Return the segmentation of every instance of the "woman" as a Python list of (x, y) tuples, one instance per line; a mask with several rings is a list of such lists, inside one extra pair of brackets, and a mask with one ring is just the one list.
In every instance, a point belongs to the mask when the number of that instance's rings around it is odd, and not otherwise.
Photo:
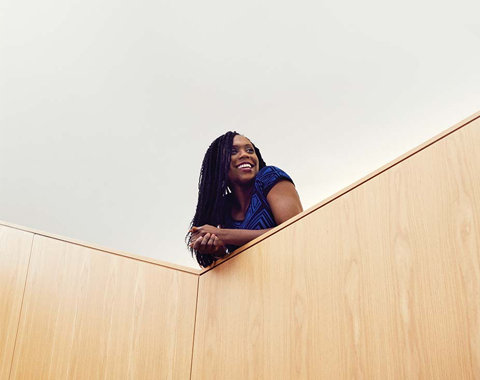
[(259, 150), (249, 139), (235, 132), (228, 132), (215, 140), (208, 149), (203, 160), (199, 181), (199, 193), (196, 211), (187, 238), (191, 252), (195, 255), (200, 266), (208, 267), (217, 259), (252, 240), (304, 210), (292, 180), (285, 172), (273, 166), (266, 166)]

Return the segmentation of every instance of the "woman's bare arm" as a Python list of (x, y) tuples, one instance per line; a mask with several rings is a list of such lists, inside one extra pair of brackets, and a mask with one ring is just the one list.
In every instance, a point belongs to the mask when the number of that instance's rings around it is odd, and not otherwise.
[(212, 235), (218, 237), (219, 241), (226, 245), (232, 245), (241, 246), (256, 238), (271, 229), (254, 230), (240, 229), (223, 229), (208, 225), (204, 225), (204, 226), (192, 228), (192, 237), (193, 247), (203, 253), (210, 253), (211, 246), (216, 244), (214, 240), (210, 240)]
[(270, 230), (270, 229), (255, 230), (237, 229), (220, 229), (219, 237), (227, 244), (230, 245), (241, 246), (251, 241)]
[[(222, 229), (207, 225), (200, 227), (193, 227), (192, 241), (199, 241), (197, 245), (200, 249), (200, 253), (204, 250), (211, 251), (213, 242), (210, 238), (214, 234), (224, 244), (240, 246), (247, 243), (271, 229), (254, 230), (236, 229)], [(272, 210), (275, 221), (278, 225), (284, 222), (294, 216), (303, 211), (299, 197), (294, 185), (290, 182), (285, 180), (277, 183), (270, 191), (267, 196), (267, 200)], [(202, 240), (199, 239), (202, 236)]]
[(284, 180), (277, 183), (270, 191), (267, 195), (267, 200), (271, 208), (276, 223), (279, 225), (303, 211), (303, 208), (298, 194), (294, 185), (290, 181)]

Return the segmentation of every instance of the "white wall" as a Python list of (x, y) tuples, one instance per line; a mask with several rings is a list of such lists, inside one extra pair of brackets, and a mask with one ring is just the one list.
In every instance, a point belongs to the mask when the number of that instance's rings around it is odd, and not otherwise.
[(1, 0), (0, 32), (0, 219), (77, 239), (185, 265), (195, 266), (182, 241), (194, 211), (200, 163), (211, 140), (228, 130), (236, 130), (250, 137), (261, 150), (267, 163), (284, 168), (294, 179), (306, 209), (480, 109), (479, 4), (473, 1), (456, 2), (312, 1), (158, 1), (28, 0), (16, 2)]

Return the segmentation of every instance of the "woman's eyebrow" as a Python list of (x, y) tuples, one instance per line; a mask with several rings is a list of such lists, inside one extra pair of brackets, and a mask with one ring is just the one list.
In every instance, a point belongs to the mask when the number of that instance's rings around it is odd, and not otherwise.
[(232, 145), (232, 148), (237, 148), (242, 146), (246, 147), (250, 147), (253, 148), (253, 146), (251, 144), (247, 143), (243, 145)]

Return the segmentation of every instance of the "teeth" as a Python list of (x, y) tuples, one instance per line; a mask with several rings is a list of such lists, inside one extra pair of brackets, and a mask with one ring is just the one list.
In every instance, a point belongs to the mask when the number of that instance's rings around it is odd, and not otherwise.
[(253, 166), (249, 164), (241, 164), (243, 165), (239, 165), (238, 168), (250, 168)]

